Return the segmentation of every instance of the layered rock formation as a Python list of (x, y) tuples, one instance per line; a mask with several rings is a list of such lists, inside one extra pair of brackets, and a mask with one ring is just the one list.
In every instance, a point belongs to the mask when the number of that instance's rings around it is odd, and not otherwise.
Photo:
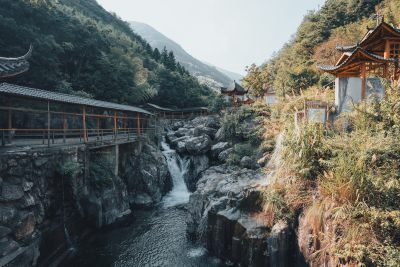
[(4, 154), (0, 154), (0, 266), (7, 264), (11, 266), (34, 266), (38, 260), (44, 265), (48, 264), (51, 257), (71, 245), (71, 239), (78, 237), (88, 228), (97, 228), (112, 224), (121, 218), (131, 213), (131, 209), (137, 204), (151, 205), (157, 203), (170, 188), (172, 183), (168, 171), (165, 159), (157, 147), (146, 141), (137, 143), (96, 149), (89, 149), (84, 146), (71, 147), (67, 149), (57, 149)]

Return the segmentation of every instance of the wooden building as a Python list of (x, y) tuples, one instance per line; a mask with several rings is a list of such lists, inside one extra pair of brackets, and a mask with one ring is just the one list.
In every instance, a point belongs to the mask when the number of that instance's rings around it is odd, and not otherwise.
[(153, 131), (155, 126), (152, 120), (153, 114), (143, 109), (131, 106), (96, 100), (82, 97), (4, 83), (0, 87), (0, 129), (2, 146), (8, 143), (32, 145), (45, 145), (69, 143), (107, 142), (111, 141), (120, 143), (135, 139), (139, 135)]
[(31, 44), (28, 52), (24, 55), (20, 57), (14, 58), (0, 57), (0, 78), (15, 76), (24, 72), (28, 70), (29, 68), (29, 64), (28, 59), (31, 57), (33, 48)]
[(162, 107), (158, 105), (150, 103), (147, 103), (145, 108), (144, 109), (148, 110), (154, 114), (159, 118), (164, 119), (178, 119), (176, 120), (184, 119), (193, 118), (196, 116), (204, 116), (209, 114), (209, 111), (207, 107), (197, 107), (187, 108), (175, 109)]
[(349, 46), (338, 46), (337, 49), (343, 53), (337, 63), (333, 66), (318, 65), (318, 68), (335, 76), (335, 103), (339, 112), (343, 111), (352, 110), (352, 103), (359, 103), (371, 97), (380, 98), (384, 97), (384, 88), (379, 78), (383, 78), (391, 80), (392, 84), (397, 85), (399, 78), (400, 31), (383, 21), (375, 28), (368, 30), (364, 37), (357, 44)]
[(220, 91), (226, 98), (225, 97), (226, 102), (230, 102), (233, 106), (241, 105), (243, 103), (240, 103), (244, 100), (245, 96), (248, 92), (249, 91), (245, 89), (235, 81), (234, 81), (227, 87), (221, 87)]

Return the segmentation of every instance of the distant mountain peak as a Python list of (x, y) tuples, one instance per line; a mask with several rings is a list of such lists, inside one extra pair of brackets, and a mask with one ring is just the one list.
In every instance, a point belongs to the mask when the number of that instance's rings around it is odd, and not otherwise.
[(174, 53), (177, 61), (181, 63), (192, 75), (196, 76), (201, 83), (206, 84), (212, 88), (218, 90), (220, 86), (226, 86), (231, 83), (234, 79), (239, 81), (242, 77), (240, 74), (236, 74), (232, 72), (224, 70), (207, 63), (205, 63), (195, 58), (183, 49), (182, 46), (158, 31), (150, 25), (141, 22), (131, 21), (130, 24), (133, 31), (141, 36), (154, 48), (161, 50), (165, 47)]

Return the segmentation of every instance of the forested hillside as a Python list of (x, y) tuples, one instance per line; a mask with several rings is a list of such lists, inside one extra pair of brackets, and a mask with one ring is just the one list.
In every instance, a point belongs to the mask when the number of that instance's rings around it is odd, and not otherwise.
[(154, 48), (158, 48), (161, 52), (165, 46), (169, 50), (174, 52), (177, 61), (181, 64), (193, 75), (197, 77), (200, 83), (208, 85), (214, 89), (219, 91), (219, 87), (228, 85), (233, 81), (230, 77), (225, 74), (209, 64), (204, 63), (199, 60), (195, 58), (183, 49), (179, 44), (172, 40), (167, 37), (152, 27), (144, 23), (138, 22), (130, 22), (132, 29), (146, 40)]
[(167, 52), (161, 54), (151, 48), (149, 44), (139, 36), (132, 32), (128, 24), (106, 11), (94, 0), (0, 0), (0, 56), (8, 57), (24, 55), (32, 42), (34, 48), (30, 69), (27, 73), (5, 81), (55, 91), (79, 94), (104, 100), (130, 104), (137, 104), (149, 100), (161, 105), (182, 107), (206, 105), (207, 97), (210, 93), (209, 88), (203, 86), (180, 65), (175, 60), (173, 53)]
[[(320, 10), (315, 11), (311, 11), (305, 16), (303, 21), (295, 34), (274, 57), (261, 66), (257, 66), (253, 65), (249, 70), (250, 74), (247, 79), (247, 86), (257, 75), (259, 80), (268, 85), (266, 88), (274, 88), (280, 95), (296, 93), (309, 87), (317, 84), (324, 85), (332, 81), (333, 77), (329, 77), (316, 70), (316, 62), (326, 63), (327, 61), (331, 63), (338, 59), (334, 51), (335, 44), (352, 44), (364, 34), (367, 26), (376, 26), (376, 21), (368, 18), (375, 13), (378, 2), (382, 2), (379, 6), (379, 10), (384, 11), (385, 17), (389, 23), (396, 22), (396, 10), (398, 11), (399, 2), (390, 0), (386, 1), (356, 0), (327, 0)], [(262, 88), (257, 88), (262, 91)]]

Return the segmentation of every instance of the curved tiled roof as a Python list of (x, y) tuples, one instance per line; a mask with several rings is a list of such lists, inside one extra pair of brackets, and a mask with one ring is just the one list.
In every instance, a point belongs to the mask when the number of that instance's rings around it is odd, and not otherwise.
[(17, 75), (26, 71), (29, 69), (29, 63), (27, 60), (31, 57), (33, 48), (31, 44), (28, 52), (23, 56), (15, 58), (12, 58), (0, 57), (0, 78), (8, 77)]
[(23, 97), (29, 97), (42, 100), (46, 100), (69, 104), (82, 105), (102, 108), (123, 111), (135, 112), (144, 114), (153, 115), (153, 114), (143, 109), (136, 107), (98, 100), (72, 95), (54, 92), (38, 89), (14, 85), (6, 83), (2, 83), (0, 86), (0, 93)]
[(399, 60), (392, 58), (386, 59), (383, 57), (366, 51), (360, 47), (357, 47), (349, 57), (340, 64), (335, 66), (323, 65), (318, 64), (317, 67), (322, 70), (325, 71), (334, 71), (339, 69), (347, 64), (352, 60), (354, 59), (355, 55), (359, 52), (367, 56), (371, 57), (377, 61), (384, 62), (396, 62)]
[(221, 88), (221, 93), (225, 93), (236, 92), (238, 94), (242, 94), (242, 95), (247, 93), (247, 90), (246, 90), (240, 85), (234, 81), (226, 88), (222, 87)]

